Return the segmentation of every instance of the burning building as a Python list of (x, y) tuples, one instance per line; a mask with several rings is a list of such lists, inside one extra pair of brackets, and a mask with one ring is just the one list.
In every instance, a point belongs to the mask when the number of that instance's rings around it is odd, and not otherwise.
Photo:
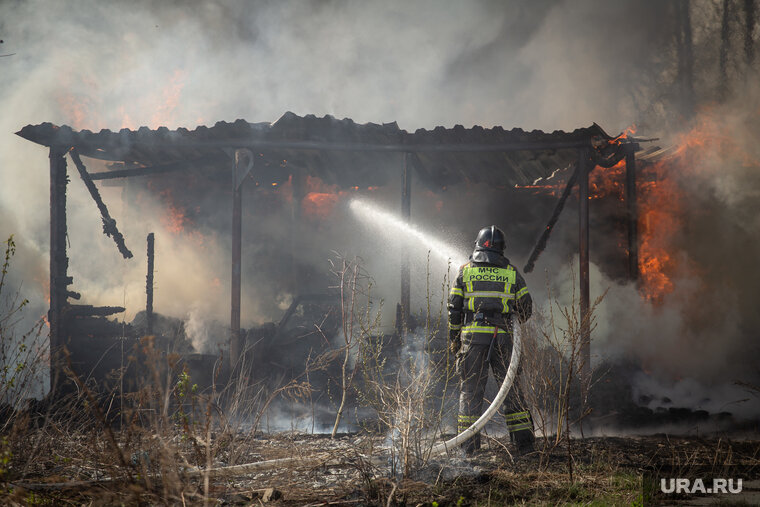
[[(112, 238), (126, 262), (134, 262), (135, 238), (124, 238), (96, 186), (121, 181), (126, 208), (137, 209), (147, 193), (165, 203), (164, 223), (169, 232), (195, 234), (199, 246), (208, 239), (198, 232), (200, 223), (229, 232), (230, 270), (230, 321), (224, 352), (228, 363), (239, 356), (244, 340), (253, 338), (241, 332), (241, 294), (243, 286), (244, 243), (254, 247), (257, 268), (269, 273), (269, 283), (288, 288), (297, 305), (303, 303), (305, 295), (323, 290), (328, 284), (294, 253), (308, 246), (298, 242), (304, 234), (303, 220), (328, 221), (339, 202), (363, 193), (395, 188), (401, 195), (401, 216), (410, 221), (414, 178), (420, 194), (434, 197), (436, 211), (443, 213), (443, 201), (454, 188), (465, 196), (478, 186), (486, 186), (505, 196), (504, 215), (511, 215), (524, 206), (526, 190), (563, 169), (569, 176), (551, 219), (532, 254), (525, 271), (531, 271), (573, 187), (577, 183), (579, 198), (580, 311), (585, 314), (589, 307), (589, 200), (598, 194), (594, 166), (625, 170), (624, 184), (627, 277), (636, 278), (639, 272), (636, 202), (636, 139), (629, 136), (610, 137), (597, 124), (568, 133), (457, 127), (405, 132), (393, 124), (357, 124), (347, 119), (301, 117), (288, 113), (274, 123), (220, 122), (213, 126), (171, 131), (165, 128), (93, 132), (48, 124), (26, 126), (17, 134), (50, 149), (50, 337), (52, 353), (89, 341), (84, 348), (107, 353), (96, 332), (87, 330), (94, 320), (125, 311), (123, 307), (72, 304), (80, 295), (70, 289), (74, 281), (68, 274), (66, 228), (67, 156), (71, 160), (101, 213), (104, 233)], [(411, 300), (410, 264), (408, 254), (401, 264), (396, 328), (407, 327), (415, 302)], [(290, 221), (269, 237), (243, 238), (243, 221), (263, 222), (275, 207), (290, 215)], [(146, 311), (142, 326), (135, 334), (154, 334), (153, 299), (154, 235), (148, 235)], [(208, 211), (209, 203), (229, 208), (226, 219)], [(106, 161), (106, 169), (92, 172), (85, 165)], [(518, 222), (532, 226), (541, 216), (522, 217)], [(179, 351), (188, 354), (202, 352), (189, 346)], [(590, 355), (587, 329), (583, 355)], [(125, 334), (111, 326), (112, 339)], [(261, 333), (276, 335), (276, 326)], [(296, 311), (292, 303), (286, 317)]]

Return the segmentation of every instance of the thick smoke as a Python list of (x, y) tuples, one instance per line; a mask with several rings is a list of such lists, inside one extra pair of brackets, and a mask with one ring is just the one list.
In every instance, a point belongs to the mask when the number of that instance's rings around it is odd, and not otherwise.
[[(595, 338), (602, 354), (634, 357), (666, 382), (691, 375), (711, 384), (754, 378), (756, 372), (757, 292), (757, 169), (758, 101), (740, 88), (729, 89), (737, 98), (692, 120), (687, 110), (694, 105), (683, 92), (673, 35), (682, 28), (673, 2), (626, 1), (458, 2), (121, 2), (45, 2), (38, 0), (6, 2), (0, 8), (1, 53), (16, 53), (0, 60), (0, 217), (0, 235), (15, 233), (22, 255), (14, 266), (13, 279), (31, 300), (30, 322), (45, 312), (48, 233), (47, 151), (12, 134), (23, 126), (48, 121), (84, 129), (211, 125), (219, 120), (274, 121), (287, 111), (350, 117), (359, 122), (396, 122), (406, 130), (456, 124), (569, 130), (596, 122), (613, 134), (636, 121), (642, 134), (662, 137), (662, 144), (675, 143), (703, 118), (721, 118), (748, 157), (719, 150), (693, 166), (691, 175), (675, 175), (688, 198), (683, 229), (673, 241), (677, 253), (697, 268), (675, 272), (676, 290), (658, 306), (642, 300), (636, 288), (608, 275), (601, 239), (592, 237), (592, 299), (611, 286), (599, 312)], [(214, 217), (180, 233), (167, 219), (169, 201), (144, 197), (137, 210), (127, 189), (99, 186), (136, 257), (125, 263), (110, 240), (102, 235), (97, 209), (72, 169), (68, 208), (71, 272), (86, 304), (124, 304), (128, 321), (144, 306), (145, 234), (156, 231), (156, 311), (186, 319), (199, 347), (208, 340), (209, 321), (228, 319), (229, 265), (228, 200), (204, 204)], [(326, 273), (331, 252), (364, 258), (391, 319), (397, 297), (401, 247), (360, 222), (340, 204), (326, 223), (304, 218), (295, 235), (284, 208), (259, 221), (253, 211), (262, 195), (248, 188), (245, 197), (243, 323), (247, 326), (278, 318), (295, 289), (261, 267), (260, 258), (287, 254)], [(479, 227), (497, 222), (510, 235), (509, 256), (520, 267), (551, 209), (505, 200), (499, 189), (466, 188), (479, 199), (463, 199), (455, 188), (437, 196), (414, 183), (413, 222), (466, 252)], [(704, 69), (718, 69), (717, 35), (721, 20), (712, 6), (693, 4), (690, 15), (699, 76), (692, 84), (697, 102), (706, 101), (726, 78)], [(568, 263), (577, 244), (577, 221), (571, 208), (560, 221), (536, 272), (527, 279), (538, 300), (546, 299), (544, 267), (557, 294), (568, 298)], [(422, 309), (427, 287), (426, 255), (413, 257), (413, 299)], [(390, 185), (365, 196), (386, 209), (399, 209), (400, 187)], [(727, 69), (733, 81), (740, 72), (733, 52)], [(440, 286), (444, 273), (440, 269), (430, 277), (430, 287)], [(103, 170), (102, 164), (85, 160), (90, 170)], [(389, 160), (389, 172), (402, 168)]]

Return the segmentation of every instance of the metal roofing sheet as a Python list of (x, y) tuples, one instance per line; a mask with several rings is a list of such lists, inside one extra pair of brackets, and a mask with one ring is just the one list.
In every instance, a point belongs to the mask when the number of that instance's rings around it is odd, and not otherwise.
[(351, 120), (309, 115), (301, 117), (289, 112), (274, 123), (219, 122), (210, 127), (200, 126), (193, 130), (160, 128), (93, 132), (45, 123), (23, 127), (17, 134), (26, 139), (45, 146), (74, 146), (83, 156), (124, 163), (128, 168), (187, 162), (187, 167), (223, 169), (225, 174), (230, 166), (229, 148), (248, 147), (255, 150), (261, 179), (276, 182), (286, 181), (294, 170), (303, 170), (318, 176), (326, 182), (347, 188), (357, 185), (383, 185), (391, 179), (397, 180), (402, 159), (399, 154), (408, 151), (417, 153), (416, 171), (418, 178), (430, 188), (439, 188), (465, 181), (504, 186), (529, 183), (573, 162), (577, 157), (577, 146), (607, 145), (614, 141), (596, 124), (570, 132), (558, 131), (550, 133), (512, 129), (456, 126), (452, 128), (420, 129), (410, 134), (395, 124), (358, 124)]

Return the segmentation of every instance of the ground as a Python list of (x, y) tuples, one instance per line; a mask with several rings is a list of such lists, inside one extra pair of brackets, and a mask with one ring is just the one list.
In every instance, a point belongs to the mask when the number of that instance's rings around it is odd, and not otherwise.
[[(453, 456), (421, 463), (411, 461), (404, 475), (399, 460), (393, 465), (387, 453), (380, 460), (385, 437), (367, 434), (315, 435), (292, 432), (232, 439), (228, 448), (220, 441), (230, 436), (211, 435), (220, 450), (214, 457), (212, 467), (285, 458), (298, 458), (274, 469), (241, 475), (210, 478), (207, 487), (203, 478), (183, 475), (192, 466), (194, 446), (187, 442), (178, 442), (179, 455), (169, 464), (159, 451), (167, 446), (144, 440), (145, 451), (124, 455), (121, 467), (109, 454), (109, 435), (62, 433), (56, 437), (32, 433), (28, 439), (29, 451), (38, 454), (23, 470), (6, 469), (3, 504), (67, 505), (94, 504), (188, 504), (297, 506), (346, 505), (560, 505), (643, 505), (642, 475), (652, 465), (668, 464), (682, 469), (698, 464), (741, 464), (756, 471), (760, 465), (760, 440), (733, 440), (722, 437), (676, 437), (664, 435), (572, 439), (569, 453), (565, 442), (554, 446), (552, 439), (539, 439), (536, 452), (515, 458), (507, 437), (485, 437), (482, 450), (474, 457)], [(129, 435), (113, 434), (120, 448), (127, 448)], [(745, 492), (760, 487), (747, 483)]]

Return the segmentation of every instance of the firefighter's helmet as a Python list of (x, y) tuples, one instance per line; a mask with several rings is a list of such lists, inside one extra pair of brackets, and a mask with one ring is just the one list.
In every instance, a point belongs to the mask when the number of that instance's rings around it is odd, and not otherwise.
[(477, 237), (475, 245), (475, 250), (483, 250), (503, 253), (505, 246), (505, 237), (503, 232), (497, 227), (495, 225), (491, 225), (480, 230)]

